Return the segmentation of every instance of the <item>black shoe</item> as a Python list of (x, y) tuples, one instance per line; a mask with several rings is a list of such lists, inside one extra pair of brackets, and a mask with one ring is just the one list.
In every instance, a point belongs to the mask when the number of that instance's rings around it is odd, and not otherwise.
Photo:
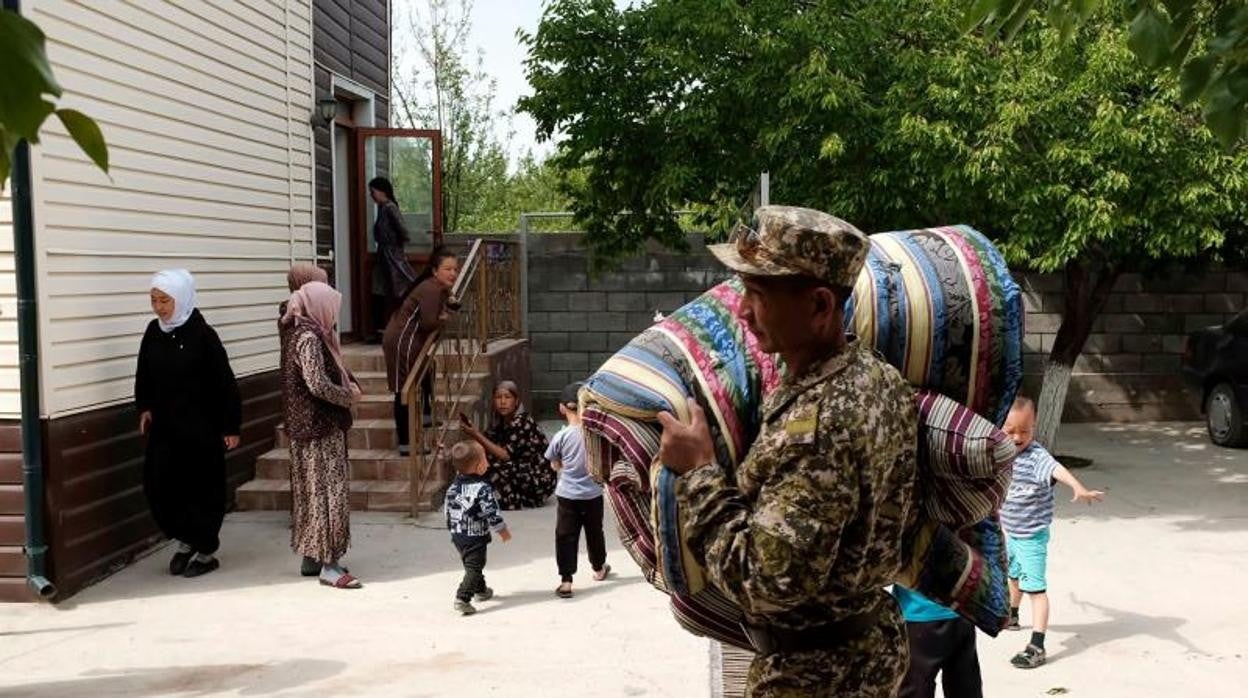
[(181, 576), (186, 570), (190, 561), (193, 556), (194, 552), (176, 552), (170, 560), (168, 569), (170, 574), (174, 576)]
[(218, 560), (214, 557), (207, 562), (202, 562), (197, 559), (193, 559), (187, 566), (183, 575), (186, 578), (191, 578), (201, 576), (209, 573), (219, 568), (220, 564)]
[(300, 570), (301, 576), (308, 577), (318, 576), (321, 572), (322, 566), (319, 562), (309, 557), (304, 556), (302, 559)]

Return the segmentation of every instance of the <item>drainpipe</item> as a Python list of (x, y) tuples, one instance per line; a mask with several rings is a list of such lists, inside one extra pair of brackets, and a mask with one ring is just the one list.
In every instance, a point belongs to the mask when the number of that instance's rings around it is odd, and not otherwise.
[[(45, 576), (47, 546), (44, 539), (44, 483), (38, 363), (39, 344), (35, 288), (34, 235), (29, 144), (22, 140), (15, 149), (10, 183), (12, 198), (19, 337), (23, 479), (25, 506), (26, 554), (28, 561), (28, 582), (40, 598), (49, 599), (57, 593), (55, 585)], [(4, 9), (20, 12), (19, 0), (3, 0)]]

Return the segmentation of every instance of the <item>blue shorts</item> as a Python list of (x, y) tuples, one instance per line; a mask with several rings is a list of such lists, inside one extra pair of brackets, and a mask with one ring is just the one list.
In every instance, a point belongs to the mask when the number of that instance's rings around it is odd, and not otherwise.
[(1007, 534), (1006, 541), (1008, 560), (1008, 577), (1018, 581), (1020, 590), (1030, 593), (1038, 593), (1045, 592), (1047, 588), (1046, 572), (1047, 562), (1047, 548), (1050, 538), (1050, 531), (1047, 527), (1029, 537), (1017, 537)]

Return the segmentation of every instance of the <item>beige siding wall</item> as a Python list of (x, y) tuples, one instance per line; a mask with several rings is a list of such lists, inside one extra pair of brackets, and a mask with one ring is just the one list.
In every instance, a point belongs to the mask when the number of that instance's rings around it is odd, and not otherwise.
[[(275, 306), (285, 295), (285, 273), (291, 261), (312, 255), (312, 165), (310, 116), (313, 109), (310, 0), (124, 0), (95, 1), (41, 0), (24, 5), (48, 36), (48, 53), (65, 94), (61, 105), (81, 110), (99, 121), (110, 147), (112, 170), (108, 177), (94, 168), (53, 119), (34, 158), (34, 183), (44, 414), (54, 416), (129, 400), (139, 339), (151, 317), (146, 292), (150, 273), (163, 268), (184, 267), (196, 274), (201, 311), (224, 339), (236, 374), (246, 375), (276, 368)], [(11, 325), (12, 271), (11, 234), (0, 231), (0, 352), (0, 414), (16, 413), (16, 338)]]
[(20, 416), (19, 361), (18, 357), (17, 312), (13, 248), (12, 210), (10, 197), (12, 183), (5, 183), (4, 190), (0, 195), (0, 417)]

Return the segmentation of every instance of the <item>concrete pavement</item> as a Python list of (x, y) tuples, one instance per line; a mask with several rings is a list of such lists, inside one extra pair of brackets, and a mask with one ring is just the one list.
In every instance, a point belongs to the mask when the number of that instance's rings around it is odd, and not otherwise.
[[(376, 514), (353, 518), (354, 546), (346, 562), (367, 586), (361, 591), (334, 591), (298, 577), (298, 561), (288, 550), (286, 516), (272, 513), (231, 514), (223, 531), (222, 570), (198, 580), (171, 578), (164, 571), (170, 549), (158, 552), (60, 605), (0, 605), (0, 696), (287, 696), (325, 694), (379, 696), (708, 696), (708, 643), (678, 629), (662, 595), (648, 587), (611, 532), (607, 533), (615, 579), (595, 585), (584, 571), (578, 576), (578, 597), (568, 602), (554, 598), (553, 509), (508, 513), (516, 540), (491, 546), (487, 577), (500, 596), (475, 617), (461, 618), (449, 609), (459, 574), (458, 560), (436, 515), (416, 522)], [(1088, 486), (1108, 490), (1108, 502), (1093, 508), (1069, 504), (1062, 493), (1049, 556), (1052, 609), (1048, 665), (1033, 671), (1014, 670), (1007, 661), (1027, 640), (1027, 632), (978, 639), (987, 696), (1093, 695), (1097, 697), (1244, 696), (1248, 679), (1248, 610), (1237, 589), (1248, 576), (1248, 451), (1217, 450), (1193, 425), (1064, 426), (1061, 451), (1094, 458), (1094, 466), (1076, 473)]]

